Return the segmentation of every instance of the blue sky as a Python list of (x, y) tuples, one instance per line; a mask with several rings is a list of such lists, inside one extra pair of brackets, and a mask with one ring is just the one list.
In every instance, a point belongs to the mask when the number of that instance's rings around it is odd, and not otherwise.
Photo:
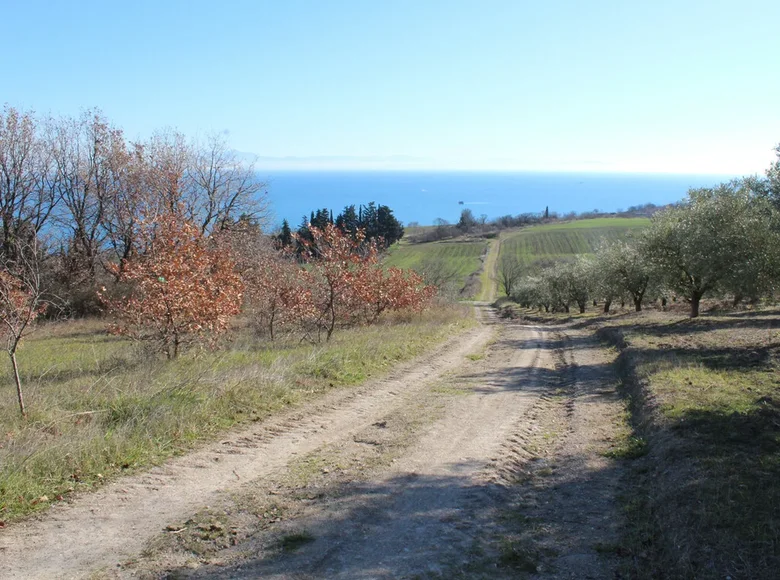
[(0, 38), (0, 102), (42, 113), (71, 114), (96, 105), (132, 138), (146, 138), (156, 127), (173, 126), (188, 134), (226, 130), (235, 149), (260, 155), (263, 167), (349, 167), (628, 171), (739, 174), (762, 172), (774, 157), (773, 148), (780, 140), (780, 77), (778, 73), (780, 1), (703, 1), (456, 1), (155, 1), (112, 2), (0, 0), (3, 28)]

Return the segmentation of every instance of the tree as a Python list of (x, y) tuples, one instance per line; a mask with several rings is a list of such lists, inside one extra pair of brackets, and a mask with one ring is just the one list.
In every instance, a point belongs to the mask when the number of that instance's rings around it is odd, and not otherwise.
[(777, 158), (766, 171), (768, 191), (768, 193), (776, 207), (780, 210), (780, 145), (779, 143), (775, 149)]
[(357, 284), (359, 295), (365, 306), (367, 323), (373, 323), (385, 310), (400, 310), (409, 309), (419, 311), (426, 307), (437, 291), (435, 286), (425, 284), (423, 278), (416, 272), (393, 267), (386, 269), (379, 264), (370, 264), (361, 271)]
[(417, 273), (421, 275), (426, 284), (437, 287), (439, 294), (455, 298), (463, 284), (461, 275), (456, 265), (445, 261), (429, 257), (421, 261), (413, 268)]
[(22, 247), (13, 254), (17, 257), (15, 263), (4, 262), (0, 268), (0, 319), (6, 331), (6, 349), (11, 361), (18, 402), (21, 414), (26, 418), (26, 411), (16, 355), (19, 345), (37, 317), (45, 311), (47, 305), (43, 299), (44, 294), (41, 282), (41, 270), (37, 245)]
[(360, 221), (354, 204), (345, 207), (343, 211), (338, 215), (335, 221), (335, 225), (343, 232), (349, 235), (354, 239), (356, 236), (358, 231), (361, 227)]
[(282, 223), (281, 229), (279, 234), (277, 238), (278, 244), (281, 248), (286, 248), (292, 246), (293, 240), (292, 233), (288, 222), (285, 218)]
[(356, 239), (352, 239), (334, 224), (329, 224), (323, 229), (310, 225), (312, 241), (300, 240), (305, 250), (303, 256), (307, 263), (305, 268), (299, 271), (302, 286), (311, 291), (311, 307), (301, 308), (301, 323), (306, 333), (316, 331), (318, 339), (324, 331), (328, 341), (338, 326), (348, 326), (362, 321), (373, 322), (386, 310), (410, 309), (417, 310), (424, 308), (436, 292), (435, 288), (424, 283), (422, 278), (416, 273), (391, 268), (386, 271), (378, 262), (378, 249), (375, 241), (365, 241), (363, 230), (358, 230)]
[(586, 261), (580, 258), (573, 263), (561, 262), (543, 271), (540, 277), (540, 285), (547, 300), (554, 309), (562, 309), (568, 313), (572, 302), (577, 304), (581, 313), (585, 312), (589, 296), (590, 277)]
[(252, 262), (252, 268), (242, 271), (242, 278), (245, 284), (247, 310), (259, 327), (266, 331), (271, 340), (275, 340), (277, 328), (289, 326), (297, 321), (311, 318), (315, 315), (312, 290), (308, 285), (310, 278), (307, 272), (283, 253), (270, 250), (257, 253)]
[(145, 224), (143, 231), (143, 250), (127, 262), (122, 269), (119, 265), (112, 266), (121, 281), (130, 286), (130, 293), (115, 299), (108, 298), (105, 288), (100, 297), (119, 322), (111, 330), (137, 340), (150, 341), (170, 359), (178, 357), (183, 346), (210, 341), (227, 331), (230, 318), (239, 313), (244, 285), (235, 270), (235, 265), (228, 247), (202, 235), (198, 227), (182, 219), (180, 214), (168, 212)]
[(15, 259), (13, 252), (18, 248), (33, 244), (35, 236), (44, 228), (57, 204), (56, 172), (52, 170), (50, 150), (41, 135), (32, 113), (21, 112), (12, 107), (5, 106), (0, 115), (0, 254), (10, 259)]
[(347, 325), (354, 322), (359, 312), (360, 300), (354, 283), (361, 275), (360, 271), (364, 266), (376, 263), (376, 246), (370, 245), (366, 248), (362, 247), (364, 235), (361, 229), (355, 240), (346, 235), (333, 224), (328, 224), (322, 229), (310, 224), (308, 228), (312, 236), (312, 241), (298, 239), (305, 249), (304, 257), (310, 264), (309, 272), (311, 280), (315, 317), (313, 322), (319, 338), (320, 332), (326, 332), (326, 341), (329, 341), (337, 325)]
[(527, 276), (518, 281), (513, 290), (512, 299), (525, 308), (536, 306), (540, 309), (544, 307), (545, 311), (549, 311), (550, 306), (541, 278), (536, 277)]
[(244, 163), (228, 145), (224, 135), (214, 134), (203, 140), (190, 141), (181, 133), (171, 130), (156, 132), (147, 142), (135, 145), (143, 158), (145, 166), (145, 184), (157, 206), (148, 208), (147, 215), (164, 212), (181, 214), (183, 218), (195, 225), (203, 235), (210, 235), (218, 232), (241, 215), (246, 215), (263, 224), (268, 214), (266, 184), (258, 180), (252, 165)]
[(267, 184), (257, 179), (253, 163), (244, 163), (230, 147), (224, 135), (215, 133), (203, 140), (194, 142), (192, 146), (192, 158), (188, 169), (190, 190), (188, 197), (192, 200), (191, 219), (198, 224), (202, 234), (207, 235), (220, 231), (239, 216), (246, 216), (263, 225), (268, 217)]
[(462, 231), (467, 233), (476, 227), (478, 223), (471, 209), (467, 208), (462, 210), (460, 218), (457, 227)]
[(400, 222), (394, 217), (392, 209), (385, 205), (380, 204), (377, 209), (376, 217), (377, 221), (376, 228), (376, 235), (377, 240), (385, 249), (400, 240), (404, 234), (404, 229)]
[(511, 296), (516, 285), (521, 278), (523, 273), (523, 267), (516, 255), (507, 255), (505, 254), (500, 257), (497, 270), (498, 281), (501, 289), (507, 296)]
[(65, 118), (50, 122), (52, 156), (56, 172), (61, 211), (55, 216), (66, 237), (67, 256), (73, 276), (93, 283), (100, 255), (103, 250), (107, 235), (106, 225), (108, 205), (120, 195), (117, 189), (125, 185), (120, 177), (124, 169), (122, 165), (127, 162), (126, 144), (121, 130), (111, 126), (99, 110), (85, 111), (79, 118)]
[[(596, 284), (604, 295), (608, 297), (610, 302), (615, 297), (627, 294), (631, 296), (636, 312), (641, 311), (643, 301), (653, 278), (653, 274), (651, 266), (638, 242), (634, 240), (623, 241), (619, 240), (604, 244), (597, 250), (595, 272)], [(610, 308), (606, 304), (605, 313)]]
[(565, 287), (569, 294), (569, 298), (577, 304), (580, 313), (584, 313), (586, 309), (590, 296), (591, 278), (591, 271), (592, 263), (589, 257), (582, 256), (578, 256), (574, 263), (562, 265), (562, 277), (565, 282)]
[(667, 209), (654, 216), (643, 241), (648, 258), (660, 271), (669, 287), (682, 295), (691, 305), (691, 317), (698, 317), (701, 298), (709, 293), (735, 286), (741, 280), (772, 280), (778, 242), (774, 224), (778, 220), (767, 199), (755, 195), (740, 182), (732, 182), (713, 188), (691, 190), (687, 201), (679, 206)]

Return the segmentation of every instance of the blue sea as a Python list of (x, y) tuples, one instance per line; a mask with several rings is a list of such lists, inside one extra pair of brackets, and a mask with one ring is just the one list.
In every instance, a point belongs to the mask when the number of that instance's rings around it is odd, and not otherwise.
[(683, 199), (689, 188), (713, 186), (734, 176), (710, 175), (560, 173), (509, 172), (366, 171), (267, 171), (259, 175), (266, 182), (276, 225), (285, 217), (293, 227), (297, 226), (305, 215), (318, 208), (330, 208), (336, 215), (348, 204), (366, 204), (371, 201), (389, 206), (403, 223), (417, 222), (422, 225), (432, 224), (437, 217), (456, 223), (463, 208), (470, 208), (475, 216), (486, 215), (490, 218), (529, 212), (543, 212), (546, 207), (560, 214), (597, 210), (611, 212), (646, 203), (665, 204)]

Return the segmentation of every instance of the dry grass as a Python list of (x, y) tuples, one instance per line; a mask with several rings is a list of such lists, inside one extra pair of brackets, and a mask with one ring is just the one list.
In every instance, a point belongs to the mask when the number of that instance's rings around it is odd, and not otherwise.
[(175, 361), (165, 361), (122, 339), (105, 334), (105, 324), (95, 320), (46, 325), (28, 339), (18, 354), (26, 392), (29, 417), (26, 421), (19, 416), (9, 369), (3, 369), (0, 403), (0, 520), (11, 520), (42, 509), (76, 491), (90, 489), (123, 472), (153, 465), (211, 438), (236, 424), (260, 420), (279, 410), (300, 403), (334, 388), (352, 385), (387, 372), (394, 363), (414, 357), (432, 345), (473, 324), (469, 311), (457, 306), (441, 306), (422, 315), (389, 317), (380, 325), (339, 331), (329, 344), (300, 344), (294, 339), (271, 344), (257, 340), (248, 330), (240, 332), (233, 343), (216, 352), (190, 353)]

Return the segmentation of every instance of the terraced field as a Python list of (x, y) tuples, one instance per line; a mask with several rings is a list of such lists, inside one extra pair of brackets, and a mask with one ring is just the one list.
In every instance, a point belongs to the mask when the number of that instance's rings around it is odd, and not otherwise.
[(613, 239), (622, 237), (632, 231), (636, 231), (648, 225), (650, 220), (643, 218), (601, 218), (589, 220), (580, 220), (568, 223), (537, 226), (506, 234), (502, 239), (500, 255), (516, 255), (524, 265), (532, 265), (541, 262), (560, 260), (579, 254), (593, 253), (603, 239)]
[[(497, 260), (506, 255), (517, 255), (523, 264), (531, 266), (535, 264), (569, 258), (579, 254), (594, 252), (602, 239), (615, 239), (647, 226), (650, 221), (645, 218), (599, 218), (538, 226), (502, 232), (500, 238), (500, 253)], [(465, 286), (470, 275), (479, 272), (482, 267), (481, 256), (486, 253), (489, 243), (498, 244), (499, 240), (472, 240), (453, 240), (415, 244), (402, 243), (393, 247), (385, 260), (386, 265), (425, 271), (435, 269), (438, 275), (445, 273), (456, 280), (455, 284), (459, 289)], [(476, 296), (483, 300), (489, 300), (490, 292), (485, 293), (493, 273), (486, 273), (481, 279), (482, 289), (472, 287), (467, 295)], [(496, 261), (493, 255), (491, 263)]]
[(481, 257), (488, 245), (487, 240), (471, 240), (467, 241), (447, 241), (416, 244), (403, 244), (394, 246), (384, 262), (389, 266), (414, 269), (420, 271), (425, 270), (434, 265), (440, 270), (457, 277), (461, 287), (465, 285), (469, 275), (479, 270), (481, 266)]

